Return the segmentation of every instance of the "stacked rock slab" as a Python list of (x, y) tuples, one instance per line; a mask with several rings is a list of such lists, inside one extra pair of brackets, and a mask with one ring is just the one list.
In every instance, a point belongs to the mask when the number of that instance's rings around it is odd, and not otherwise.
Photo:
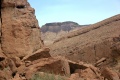
[(27, 0), (0, 0), (2, 1), (1, 4), (1, 19), (0, 21), (3, 23), (0, 23), (1, 31), (1, 47), (3, 51), (6, 55), (10, 57), (15, 56), (22, 57), (26, 55), (26, 54), (30, 54), (34, 52), (42, 47), (42, 42), (40, 36), (40, 31), (38, 23), (34, 14), (35, 13), (34, 9), (30, 7), (29, 2), (28, 4)]

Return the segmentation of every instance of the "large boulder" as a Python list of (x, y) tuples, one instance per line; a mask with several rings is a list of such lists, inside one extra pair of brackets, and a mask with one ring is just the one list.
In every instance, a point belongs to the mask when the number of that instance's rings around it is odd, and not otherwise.
[(1, 35), (2, 33), (1, 40), (1, 46), (3, 51), (7, 56), (12, 57), (17, 56), (21, 58), (26, 55), (29, 54), (33, 53), (34, 52), (42, 47), (42, 42), (40, 37), (41, 37), (40, 31), (39, 27), (38, 22), (36, 19), (35, 14), (34, 16), (35, 11), (34, 9), (30, 7), (29, 2), (28, 4), (27, 0), (0, 0), (2, 1), (1, 4), (1, 19), (2, 24), (0, 24), (1, 26)]
[(102, 69), (101, 72), (105, 79), (112, 80), (120, 80), (120, 78), (118, 74), (118, 73), (107, 67), (106, 67)]
[(41, 49), (40, 49), (37, 51), (31, 54), (29, 54), (23, 58), (23, 61), (32, 61), (43, 58), (47, 58), (51, 57), (50, 52), (49, 54), (50, 49), (48, 48), (43, 48)]
[(57, 59), (50, 57), (48, 58), (46, 58), (38, 59), (28, 63), (24, 63), (26, 64), (24, 65), (20, 67), (19, 67), (17, 71), (18, 71), (18, 74), (25, 74), (25, 77), (28, 79), (30, 79), (32, 76), (33, 75), (37, 72), (43, 72), (50, 73), (58, 75), (58, 74), (61, 75), (65, 75), (70, 74), (68, 62), (66, 61), (62, 61), (64, 60)]

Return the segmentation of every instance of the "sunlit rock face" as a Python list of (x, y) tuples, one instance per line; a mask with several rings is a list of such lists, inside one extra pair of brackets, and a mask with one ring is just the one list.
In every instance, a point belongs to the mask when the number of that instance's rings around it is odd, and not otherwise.
[(1, 0), (1, 13), (0, 18), (1, 18), (0, 20), (1, 24), (0, 22), (1, 39), (0, 38), (1, 42), (1, 47), (3, 51), (3, 53), (4, 53), (9, 56), (17, 56), (21, 57), (27, 55), (25, 54), (30, 54), (34, 52), (42, 47), (42, 42), (40, 37), (41, 37), (40, 31), (39, 27), (38, 22), (36, 19), (36, 16), (34, 15), (35, 11), (30, 5), (27, 1), (28, 0)]

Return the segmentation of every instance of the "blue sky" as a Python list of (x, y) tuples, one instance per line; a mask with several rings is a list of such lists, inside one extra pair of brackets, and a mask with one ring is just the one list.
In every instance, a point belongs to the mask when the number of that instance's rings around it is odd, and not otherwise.
[(110, 17), (120, 13), (120, 0), (28, 0), (28, 1), (35, 10), (36, 18), (38, 19), (39, 23), (40, 27), (41, 26), (47, 23), (56, 22), (73, 21), (79, 23), (81, 25), (88, 24), (92, 24), (98, 22), (102, 20)]

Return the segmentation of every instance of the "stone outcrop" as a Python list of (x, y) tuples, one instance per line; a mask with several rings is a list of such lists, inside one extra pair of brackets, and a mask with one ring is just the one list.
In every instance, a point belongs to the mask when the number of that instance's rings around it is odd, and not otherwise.
[(101, 72), (104, 77), (105, 78), (109, 80), (119, 80), (120, 78), (117, 72), (111, 70), (110, 68), (106, 67), (104, 68), (103, 69)]
[(14, 56), (22, 57), (28, 54), (30, 54), (34, 52), (42, 47), (42, 42), (40, 36), (41, 38), (40, 34), (41, 35), (39, 27), (38, 22), (36, 19), (35, 14), (34, 16), (35, 11), (34, 9), (30, 7), (29, 2), (28, 4), (27, 0), (0, 0), (2, 1), (1, 4), (1, 30), (0, 28), (1, 32), (1, 46), (3, 53), (7, 54), (6, 55), (11, 57)]
[(31, 54), (35, 52), (41, 48), (42, 48), (43, 44), (42, 40), (41, 39), (41, 35), (38, 23), (34, 14), (35, 12), (35, 11), (30, 5), (27, 1), (28, 0), (0, 0), (0, 80), (12, 80), (12, 78), (17, 77), (18, 79), (13, 79), (15, 80), (19, 80), (19, 79), (18, 75), (16, 73), (18, 72), (18, 68), (25, 65), (25, 64), (21, 59), (25, 56), (29, 54)]
[(31, 54), (29, 54), (22, 59), (25, 61), (31, 61), (43, 58), (46, 58), (51, 57), (50, 52), (49, 54), (50, 49), (48, 48), (43, 48), (41, 49), (40, 49), (37, 51)]

